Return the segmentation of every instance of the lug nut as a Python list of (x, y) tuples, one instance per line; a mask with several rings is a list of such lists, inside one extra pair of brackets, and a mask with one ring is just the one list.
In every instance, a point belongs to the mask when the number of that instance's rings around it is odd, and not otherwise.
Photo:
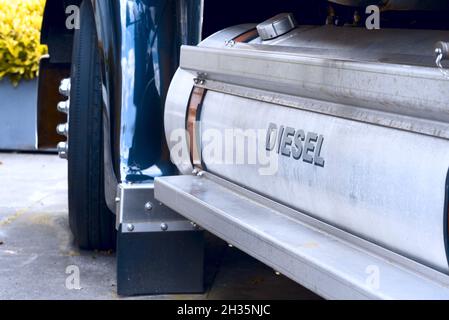
[(70, 101), (68, 100), (66, 101), (62, 101), (58, 103), (57, 108), (58, 111), (64, 113), (68, 114), (70, 106)]
[(60, 124), (58, 125), (56, 130), (59, 135), (62, 135), (67, 137), (68, 136), (68, 132), (69, 128), (68, 127), (68, 123), (64, 123), (66, 124)]
[(59, 142), (57, 146), (57, 150), (60, 158), (63, 159), (67, 159), (68, 153), (68, 144), (65, 142)]
[(66, 97), (69, 97), (70, 95), (71, 86), (71, 82), (70, 78), (66, 78), (62, 80), (60, 84), (59, 89), (60, 94)]

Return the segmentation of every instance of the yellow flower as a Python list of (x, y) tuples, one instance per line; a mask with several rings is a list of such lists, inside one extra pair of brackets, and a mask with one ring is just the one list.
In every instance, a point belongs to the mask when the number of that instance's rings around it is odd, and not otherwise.
[(46, 0), (0, 0), (0, 80), (5, 77), (9, 77), (16, 86), (21, 79), (32, 79), (37, 76), (39, 67), (39, 61), (42, 56), (47, 53), (47, 47), (40, 44), (40, 30), (42, 21), (42, 17)]

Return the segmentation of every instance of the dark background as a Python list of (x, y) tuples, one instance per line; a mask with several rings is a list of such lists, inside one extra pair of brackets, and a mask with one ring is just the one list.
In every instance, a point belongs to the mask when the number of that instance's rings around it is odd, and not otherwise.
[(327, 14), (327, 1), (317, 0), (261, 0), (257, 1), (239, 0), (206, 0), (204, 6), (204, 28), (203, 34), (204, 38), (218, 31), (231, 26), (246, 23), (259, 23), (276, 15), (283, 12), (293, 12), (299, 24), (324, 24)]
[[(261, 0), (257, 1), (253, 0), (205, 0), (204, 9), (204, 18), (203, 39), (216, 32), (228, 27), (245, 23), (260, 23), (269, 18), (283, 12), (293, 12), (297, 21), (300, 25), (320, 25), (324, 24), (327, 16), (328, 1), (324, 0)], [(439, 29), (449, 30), (449, 12), (441, 11), (387, 11), (381, 13), (381, 28)], [(364, 21), (366, 17), (364, 7), (359, 8), (343, 6), (333, 3), (331, 4), (339, 18), (341, 24), (352, 22), (354, 11), (357, 10)]]

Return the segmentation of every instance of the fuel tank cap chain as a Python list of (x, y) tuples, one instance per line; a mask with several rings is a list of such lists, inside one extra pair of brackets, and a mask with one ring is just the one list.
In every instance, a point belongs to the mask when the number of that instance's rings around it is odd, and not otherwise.
[(449, 79), (449, 70), (445, 69), (442, 63), (442, 61), (447, 60), (449, 59), (449, 42), (445, 42), (441, 41), (435, 45), (436, 65), (440, 70), (443, 75), (448, 79)]
[(297, 27), (297, 23), (293, 14), (291, 13), (281, 13), (257, 25), (257, 30), (262, 40), (270, 40), (276, 38), (289, 32)]

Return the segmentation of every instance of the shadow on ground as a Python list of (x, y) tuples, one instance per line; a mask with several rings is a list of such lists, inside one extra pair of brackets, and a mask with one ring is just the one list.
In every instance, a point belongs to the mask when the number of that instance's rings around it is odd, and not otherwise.
[[(67, 213), (66, 161), (61, 160), (54, 155), (44, 155), (1, 153), (0, 161), (0, 299), (119, 299), (116, 293), (115, 256), (114, 252), (94, 252), (80, 251), (74, 246), (72, 237), (69, 231)], [(235, 248), (231, 248), (219, 239), (209, 234), (207, 238), (206, 263), (206, 277), (207, 291), (202, 295), (177, 295), (136, 297), (132, 299), (320, 299), (315, 294), (283, 276), (278, 276), (268, 267)], [(79, 268), (81, 289), (67, 290), (66, 282), (73, 267)]]

